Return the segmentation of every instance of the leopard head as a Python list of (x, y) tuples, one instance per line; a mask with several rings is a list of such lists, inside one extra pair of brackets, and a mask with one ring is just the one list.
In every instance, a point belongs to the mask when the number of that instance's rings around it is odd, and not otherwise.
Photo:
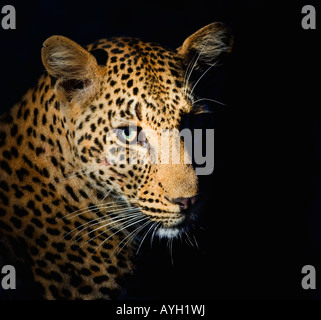
[(120, 38), (104, 39), (84, 48), (67, 38), (60, 36), (53, 36), (45, 41), (42, 51), (43, 64), (52, 80), (54, 91), (67, 120), (72, 146), (70, 160), (80, 168), (92, 187), (98, 190), (102, 194), (121, 198), (131, 206), (140, 209), (143, 221), (158, 223), (158, 235), (171, 237), (179, 235), (184, 228), (198, 197), (198, 179), (191, 163), (191, 155), (180, 133), (181, 123), (184, 116), (193, 112), (194, 93), (189, 77), (193, 70), (206, 70), (214, 64), (220, 54), (231, 50), (232, 37), (227, 29), (220, 23), (211, 23), (188, 37), (178, 49), (171, 50), (154, 43), (147, 43), (131, 38)]

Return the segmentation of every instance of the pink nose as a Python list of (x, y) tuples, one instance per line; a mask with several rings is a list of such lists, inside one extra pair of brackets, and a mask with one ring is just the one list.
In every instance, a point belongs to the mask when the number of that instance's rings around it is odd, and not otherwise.
[(194, 205), (197, 200), (198, 196), (192, 196), (194, 197), (186, 198), (177, 198), (172, 200), (173, 203), (179, 204), (181, 209), (183, 210), (187, 210), (192, 206)]

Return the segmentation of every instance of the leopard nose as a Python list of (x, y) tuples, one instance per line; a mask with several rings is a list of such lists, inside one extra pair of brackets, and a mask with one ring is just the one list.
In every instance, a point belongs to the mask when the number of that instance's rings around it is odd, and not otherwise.
[(192, 196), (194, 197), (184, 198), (177, 198), (172, 200), (172, 202), (179, 205), (182, 211), (183, 210), (187, 210), (196, 203), (198, 196)]

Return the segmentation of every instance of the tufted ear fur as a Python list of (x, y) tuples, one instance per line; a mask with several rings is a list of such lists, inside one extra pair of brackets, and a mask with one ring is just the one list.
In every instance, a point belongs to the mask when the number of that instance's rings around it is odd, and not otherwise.
[(89, 97), (94, 91), (97, 81), (97, 77), (99, 73), (99, 68), (96, 58), (75, 42), (63, 36), (52, 36), (44, 42), (42, 50), (42, 61), (49, 75), (56, 80), (55, 84), (56, 88), (64, 94), (68, 101), (75, 100), (82, 100)]
[(223, 23), (217, 22), (216, 23), (212, 23), (200, 29), (186, 39), (182, 45), (182, 46), (177, 49), (178, 53), (184, 58), (186, 65), (187, 65), (193, 60), (195, 64), (195, 68), (201, 68), (207, 65), (213, 64), (220, 55), (225, 52), (227, 53), (231, 52), (232, 47), (233, 43), (233, 37), (228, 29)]

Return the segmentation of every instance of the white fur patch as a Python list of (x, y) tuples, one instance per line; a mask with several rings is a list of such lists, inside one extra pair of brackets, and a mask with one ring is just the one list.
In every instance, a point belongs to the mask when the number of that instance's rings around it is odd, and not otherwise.
[(177, 228), (161, 228), (157, 230), (157, 236), (161, 238), (167, 238), (169, 239), (178, 237), (180, 230)]

